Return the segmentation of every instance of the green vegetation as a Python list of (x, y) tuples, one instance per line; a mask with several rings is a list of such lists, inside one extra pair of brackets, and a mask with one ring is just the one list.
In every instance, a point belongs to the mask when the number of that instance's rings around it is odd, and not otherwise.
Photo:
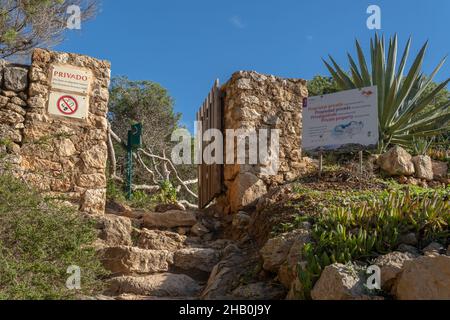
[(125, 196), (125, 192), (123, 191), (122, 186), (118, 186), (114, 181), (110, 180), (109, 179), (107, 187), (107, 199), (115, 200), (121, 203), (124, 203), (134, 208), (143, 209), (154, 210), (157, 204), (171, 204), (177, 202), (177, 192), (176, 188), (172, 185), (170, 181), (163, 181), (160, 185), (160, 190), (154, 194), (149, 195), (146, 191), (138, 190), (134, 191), (130, 200), (127, 200)]
[(433, 79), (445, 62), (445, 58), (440, 62), (430, 76), (425, 76), (421, 71), (428, 42), (424, 45), (416, 57), (408, 73), (404, 76), (405, 68), (410, 48), (411, 38), (408, 42), (402, 56), (398, 69), (397, 68), (397, 36), (390, 39), (388, 53), (386, 57), (384, 37), (376, 37), (371, 42), (370, 54), (371, 58), (371, 72), (368, 67), (362, 48), (357, 40), (356, 45), (358, 57), (358, 66), (352, 56), (348, 55), (350, 66), (350, 72), (346, 73), (330, 55), (332, 66), (324, 60), (324, 62), (337, 84), (338, 88), (342, 90), (359, 88), (376, 85), (378, 89), (378, 99), (380, 134), (379, 151), (383, 152), (392, 144), (402, 145), (406, 147), (410, 146), (414, 139), (437, 136), (443, 133), (448, 133), (450, 126), (450, 104), (448, 92), (445, 88), (450, 81), (450, 78), (438, 85), (433, 84)]
[(399, 244), (399, 235), (413, 232), (419, 241), (419, 245), (423, 246), (433, 241), (447, 242), (450, 235), (450, 188), (445, 189), (435, 192), (428, 190), (417, 188), (410, 190), (393, 192), (386, 196), (384, 192), (380, 193), (381, 197), (374, 197), (368, 201), (360, 202), (358, 196), (356, 202), (346, 207), (333, 206), (317, 215), (311, 218), (313, 222), (312, 243), (305, 245), (303, 252), (307, 265), (299, 270), (299, 276), (304, 288), (304, 295), (308, 298), (311, 290), (325, 267), (334, 263), (348, 263), (352, 261), (366, 262), (380, 254), (385, 254), (396, 249)]
[[(82, 216), (74, 209), (57, 203), (43, 197), (20, 181), (8, 175), (0, 175), (0, 299), (16, 300), (21, 299), (72, 299), (84, 295), (91, 295), (102, 289), (101, 278), (106, 274), (97, 257), (94, 249), (90, 246), (96, 238), (96, 233), (93, 222)], [(81, 290), (70, 291), (66, 287), (66, 281), (70, 275), (66, 273), (69, 266), (79, 266), (81, 270)]]

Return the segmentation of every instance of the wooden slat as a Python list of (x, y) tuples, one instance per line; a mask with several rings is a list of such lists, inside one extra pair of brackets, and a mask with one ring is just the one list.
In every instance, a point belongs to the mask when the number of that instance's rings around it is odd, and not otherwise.
[[(211, 202), (214, 198), (216, 196), (221, 193), (223, 181), (223, 165), (219, 164), (206, 165), (204, 162), (198, 166), (199, 207), (203, 208)], [(222, 131), (223, 116), (222, 111), (221, 93), (218, 80), (217, 80), (208, 94), (204, 102), (197, 115), (197, 120), (202, 123), (202, 129), (200, 133), (201, 137), (208, 129), (217, 129)], [(205, 148), (203, 144), (202, 151), (202, 155)]]

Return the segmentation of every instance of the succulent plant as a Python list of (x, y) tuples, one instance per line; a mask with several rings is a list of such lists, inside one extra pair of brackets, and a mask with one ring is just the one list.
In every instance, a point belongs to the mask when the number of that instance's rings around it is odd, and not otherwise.
[(431, 90), (434, 78), (445, 62), (446, 57), (439, 63), (430, 76), (425, 76), (421, 70), (428, 43), (423, 45), (406, 75), (404, 73), (411, 45), (411, 37), (408, 41), (397, 69), (397, 57), (398, 43), (397, 36), (390, 38), (387, 56), (384, 37), (375, 36), (371, 41), (370, 55), (371, 67), (370, 71), (360, 43), (356, 39), (358, 65), (349, 53), (350, 72), (345, 72), (330, 55), (331, 64), (324, 60), (324, 62), (340, 89), (347, 90), (371, 86), (378, 86), (378, 105), (380, 134), (379, 147), (380, 152), (385, 151), (392, 143), (404, 146), (410, 146), (414, 139), (434, 136), (450, 131), (450, 100), (439, 104), (434, 104), (434, 100), (446, 87), (450, 80), (449, 78)]

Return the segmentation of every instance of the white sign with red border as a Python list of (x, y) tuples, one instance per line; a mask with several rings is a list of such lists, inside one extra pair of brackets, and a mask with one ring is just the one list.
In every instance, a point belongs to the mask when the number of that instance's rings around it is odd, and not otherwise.
[(89, 94), (91, 89), (92, 73), (89, 69), (80, 68), (68, 65), (53, 65), (51, 68), (50, 94), (48, 104), (48, 110), (49, 114), (56, 116), (78, 119), (87, 119), (89, 110)]
[(52, 115), (68, 117), (78, 119), (86, 119), (88, 115), (87, 100), (86, 96), (65, 93), (55, 92), (50, 92), (48, 112)]

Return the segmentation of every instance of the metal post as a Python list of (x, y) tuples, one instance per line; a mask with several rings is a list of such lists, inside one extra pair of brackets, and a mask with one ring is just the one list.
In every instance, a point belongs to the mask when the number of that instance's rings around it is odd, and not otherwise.
[(128, 145), (127, 148), (127, 171), (126, 190), (126, 194), (127, 200), (131, 200), (132, 196), (132, 187), (133, 167), (133, 154), (132, 149), (130, 145)]
[(323, 166), (323, 153), (324, 152), (320, 151), (319, 156), (320, 156), (319, 163), (319, 178), (322, 178)]
[(363, 162), (363, 151), (360, 151), (359, 154), (360, 170), (360, 174), (362, 177), (364, 173)]

